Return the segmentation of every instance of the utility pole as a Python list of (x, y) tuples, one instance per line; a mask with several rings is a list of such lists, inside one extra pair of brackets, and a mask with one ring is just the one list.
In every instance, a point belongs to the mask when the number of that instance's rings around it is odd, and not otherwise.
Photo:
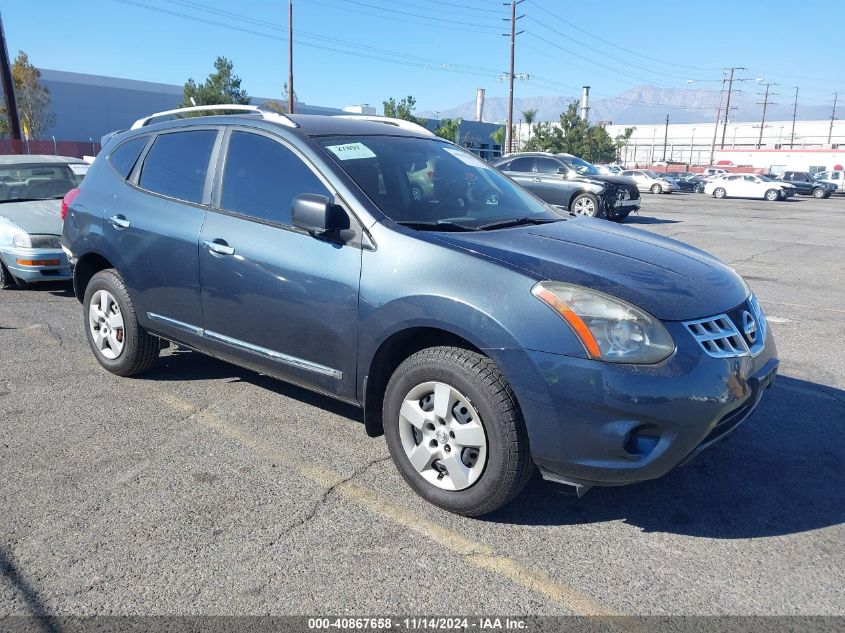
[(664, 138), (663, 157), (662, 159), (665, 163), (666, 159), (666, 155), (668, 142), (668, 133), (669, 121), (670, 117), (668, 113), (666, 116), (665, 127)]
[(765, 87), (766, 85), (764, 100), (762, 103), (763, 107), (760, 128), (760, 133), (758, 139), (757, 145), (757, 149), (761, 149), (763, 133), (765, 124), (767, 107), (769, 103), (769, 95), (770, 87), (774, 85), (780, 85), (769, 82), (766, 82)]
[(718, 107), (716, 117), (714, 128), (713, 137), (710, 150), (709, 161), (709, 165), (713, 164), (716, 139), (718, 134), (719, 124), (721, 116), (722, 102), (726, 79), (726, 70), (723, 69), (723, 74)]
[(795, 131), (795, 127), (797, 115), (797, 107), (799, 87), (797, 85), (795, 88), (795, 93), (793, 113), (790, 143), (790, 149), (794, 148)]
[(828, 138), (828, 144), (831, 144), (832, 138), (832, 134), (836, 112), (836, 108), (838, 96), (838, 92), (834, 92), (834, 97), (833, 108), (832, 112)]
[(513, 105), (514, 85), (515, 63), (515, 41), (516, 35), (520, 34), (524, 31), (516, 32), (516, 21), (525, 15), (516, 16), (516, 6), (525, 0), (511, 0), (511, 3), (503, 3), (504, 7), (510, 5), (511, 10), (510, 25), (510, 50), (509, 83), (508, 114), (508, 119), (506, 133), (506, 149), (509, 154), (512, 150), (513, 140)]
[[(730, 74), (728, 82), (727, 100), (725, 110), (724, 125), (721, 140), (720, 149), (724, 149), (725, 142), (726, 128), (728, 123), (728, 119), (730, 111), (730, 103), (733, 90), (732, 87), (734, 80), (734, 74), (736, 70), (747, 70), (743, 67), (730, 67)], [(741, 79), (736, 81), (742, 81)]]
[(293, 114), (295, 105), (293, 69), (293, 0), (289, 0), (289, 69), (288, 92), (288, 109), (289, 113)]
[(9, 60), (4, 28), (2, 22), (2, 17), (0, 17), (0, 74), (2, 74), (2, 86), (5, 99), (6, 110), (8, 118), (10, 131), (10, 135), (13, 140), (22, 140), (20, 120), (17, 106), (11, 67)]

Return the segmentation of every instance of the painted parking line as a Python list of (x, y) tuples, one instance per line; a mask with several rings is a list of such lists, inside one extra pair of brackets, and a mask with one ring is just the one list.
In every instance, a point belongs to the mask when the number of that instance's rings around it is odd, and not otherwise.
[(403, 528), (414, 532), (461, 557), (468, 564), (506, 579), (535, 593), (577, 615), (613, 616), (619, 613), (572, 588), (557, 581), (544, 572), (529, 567), (510, 557), (498, 554), (494, 550), (455, 531), (424, 518), (410, 510), (394, 503), (382, 495), (352, 482), (349, 477), (315, 463), (303, 460), (293, 454), (272, 446), (224, 420), (212, 412), (166, 392), (155, 392), (162, 403), (230, 440), (274, 462), (281, 461), (290, 470), (365, 510), (376, 517), (393, 523)]

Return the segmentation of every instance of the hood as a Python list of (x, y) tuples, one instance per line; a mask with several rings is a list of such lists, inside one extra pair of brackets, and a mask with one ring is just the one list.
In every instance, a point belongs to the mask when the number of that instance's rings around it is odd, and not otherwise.
[(596, 181), (594, 182), (608, 183), (627, 188), (631, 188), (634, 184), (632, 179), (615, 175), (607, 174), (598, 174), (600, 175), (587, 174), (579, 175), (578, 178)]
[(17, 225), (30, 234), (38, 234), (61, 235), (62, 231), (61, 208), (61, 200), (37, 200), (33, 201), (10, 202), (0, 203), (0, 217), (4, 217)]
[(552, 280), (573, 283), (616, 296), (644, 309), (661, 320), (686, 320), (714, 315), (735, 307), (745, 300), (748, 292), (745, 283), (735, 271), (705, 252), (680, 242), (628, 227), (619, 226), (603, 220), (578, 218), (544, 225), (464, 233), (438, 233), (438, 238), (453, 245), (502, 262), (525, 271), (538, 280)]

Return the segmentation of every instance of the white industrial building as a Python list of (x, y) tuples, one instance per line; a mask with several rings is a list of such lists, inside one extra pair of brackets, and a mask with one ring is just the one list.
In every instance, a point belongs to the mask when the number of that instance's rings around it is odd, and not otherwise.
[(749, 165), (760, 168), (788, 164), (787, 169), (808, 170), (812, 167), (830, 169), (836, 164), (845, 163), (845, 121), (835, 120), (832, 129), (830, 120), (814, 121), (796, 121), (793, 138), (792, 121), (767, 121), (761, 131), (760, 122), (728, 122), (727, 127), (721, 121), (717, 128), (715, 123), (673, 124), (659, 124), (637, 125), (606, 125), (607, 132), (615, 138), (629, 127), (635, 128), (627, 146), (621, 149), (619, 162), (629, 165), (649, 165), (661, 161), (683, 162), (692, 165), (707, 165), (711, 163), (711, 147), (713, 151), (712, 163), (726, 160), (738, 165)]

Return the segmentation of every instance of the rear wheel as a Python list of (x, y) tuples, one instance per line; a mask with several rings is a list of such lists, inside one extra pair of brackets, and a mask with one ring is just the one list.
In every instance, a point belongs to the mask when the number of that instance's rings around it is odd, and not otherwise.
[(781, 197), (781, 193), (776, 189), (770, 189), (765, 192), (765, 199), (769, 201), (778, 201)]
[(514, 395), (508, 383), (490, 359), (478, 353), (456, 347), (435, 347), (422, 350), (402, 362), (389, 381), (384, 399), (383, 420), (387, 444), (394, 462), (408, 484), (426, 500), (446, 510), (467, 516), (481, 516), (502, 507), (520, 493), (533, 472), (525, 427)]
[(659, 184), (653, 184), (650, 190), (652, 194), (661, 194), (663, 190), (661, 185)]
[(139, 325), (133, 305), (122, 279), (114, 269), (106, 269), (95, 274), (86, 287), (83, 305), (86, 335), (94, 355), (103, 367), (112, 373), (122, 376), (130, 376), (144, 372), (154, 365), (159, 354), (160, 344), (157, 338), (149, 334)]
[(577, 215), (596, 218), (602, 216), (599, 200), (594, 194), (588, 193), (583, 193), (576, 196), (573, 200), (570, 206), (570, 210)]
[(714, 190), (713, 195), (715, 198), (722, 199), (726, 197), (726, 190), (723, 188), (719, 187)]

